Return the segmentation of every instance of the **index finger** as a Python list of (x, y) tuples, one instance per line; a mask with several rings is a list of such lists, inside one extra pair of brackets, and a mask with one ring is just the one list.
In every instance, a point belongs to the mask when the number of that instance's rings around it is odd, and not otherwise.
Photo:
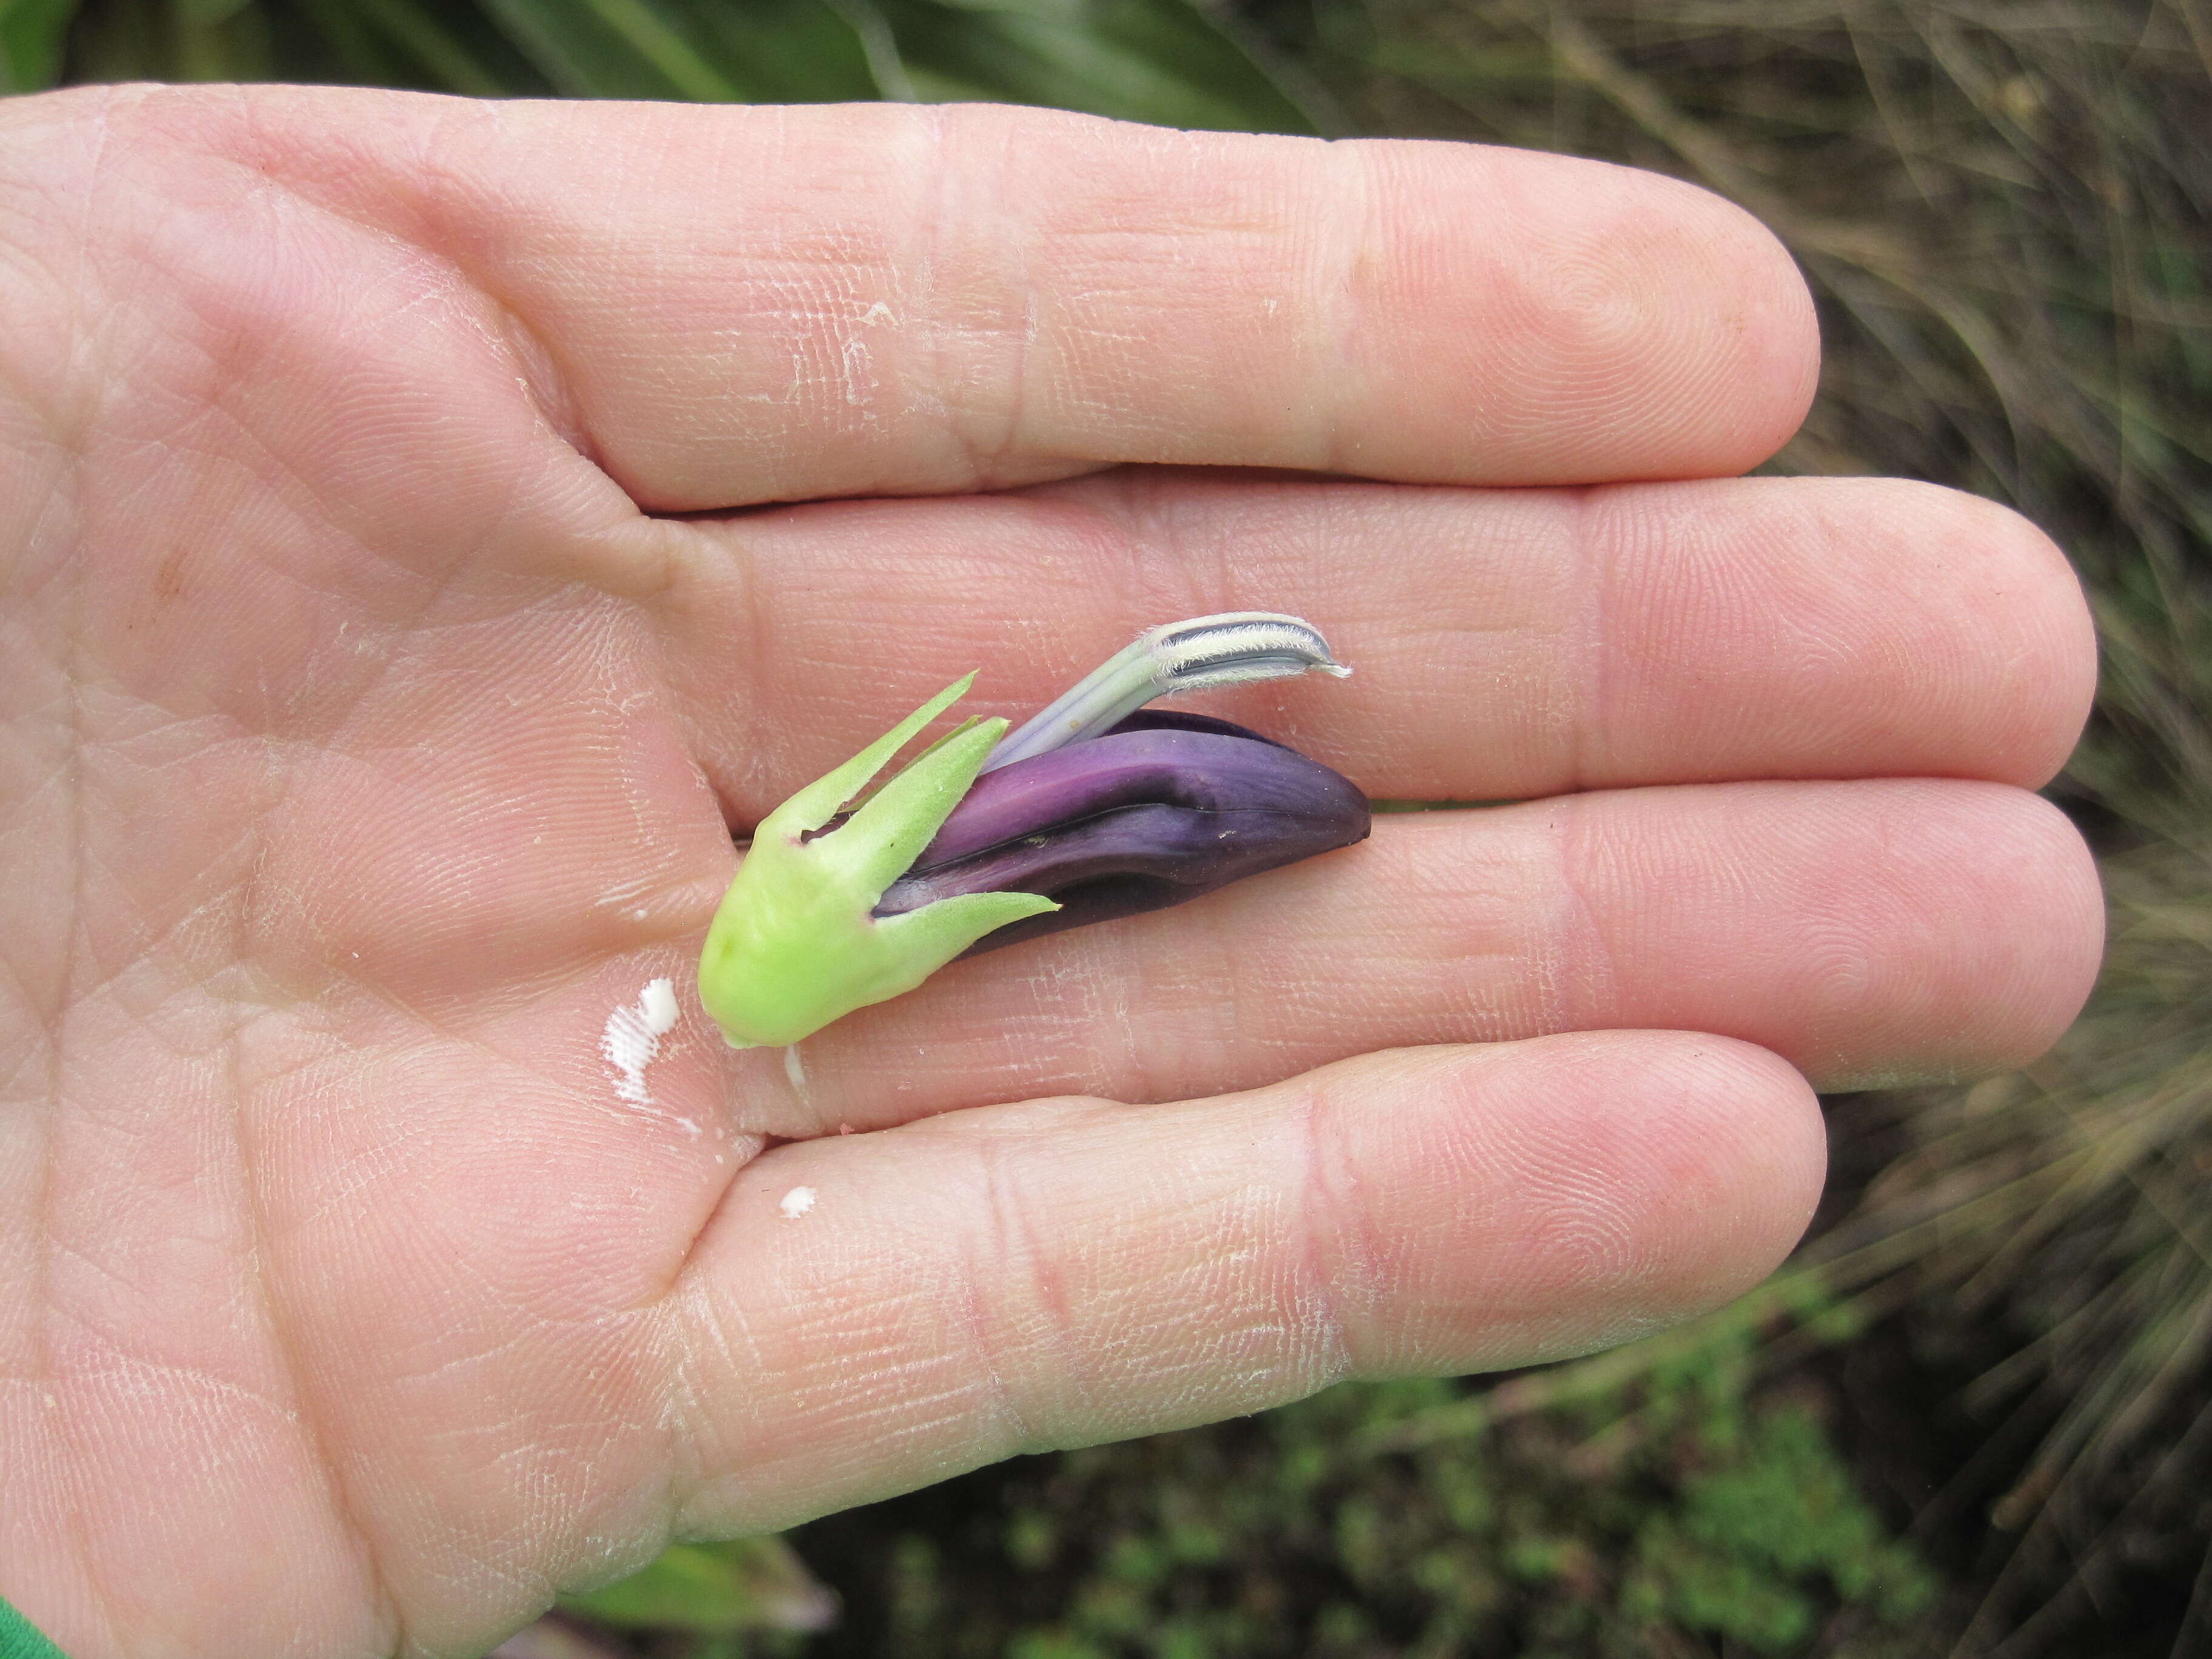
[(258, 88), (220, 100), (155, 94), (130, 112), (155, 137), (216, 153), (363, 228), (416, 244), (459, 270), (510, 316), (555, 421), (645, 507), (672, 512), (857, 493), (928, 493), (995, 487), (1124, 462), (1261, 465), (1455, 483), (1555, 483), (1733, 473), (1761, 461), (1793, 431), (1813, 392), (1818, 348), (1808, 296), (1785, 252), (1753, 218), (1681, 182), (1593, 161), (1459, 144), (1170, 132), (1032, 109), (982, 106), (729, 107), (489, 104), (404, 94)]

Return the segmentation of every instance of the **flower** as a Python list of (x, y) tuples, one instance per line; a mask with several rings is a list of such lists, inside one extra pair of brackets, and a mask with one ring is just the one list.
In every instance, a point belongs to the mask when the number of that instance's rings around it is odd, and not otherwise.
[(859, 755), (787, 799), (763, 821), (709, 929), (699, 969), (700, 999), (733, 1047), (793, 1043), (849, 1011), (905, 993), (955, 957), (1068, 927), (1179, 903), (1233, 880), (1364, 839), (1369, 823), (1365, 798), (1343, 776), (1252, 731), (1205, 717), (1136, 712), (1159, 695), (1316, 672), (1344, 676), (1318, 632), (1297, 617), (1245, 611), (1153, 628), (1008, 738), (1006, 720), (969, 720), (869, 795), (863, 793), (900, 748), (969, 690), (973, 674), (941, 692)]

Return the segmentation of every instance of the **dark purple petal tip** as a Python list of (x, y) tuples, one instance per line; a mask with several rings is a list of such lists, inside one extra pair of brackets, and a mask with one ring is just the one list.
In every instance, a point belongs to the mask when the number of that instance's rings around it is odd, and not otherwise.
[(882, 896), (876, 915), (901, 914), (942, 898), (982, 891), (1034, 891), (1058, 900), (1062, 909), (1001, 927), (969, 949), (969, 956), (1065, 929), (1175, 905), (1240, 878), (1358, 842), (1370, 833), (1370, 806), (1359, 789), (1343, 775), (1255, 732), (1203, 716), (1143, 711), (1097, 738), (1003, 766), (980, 777), (911, 869)]

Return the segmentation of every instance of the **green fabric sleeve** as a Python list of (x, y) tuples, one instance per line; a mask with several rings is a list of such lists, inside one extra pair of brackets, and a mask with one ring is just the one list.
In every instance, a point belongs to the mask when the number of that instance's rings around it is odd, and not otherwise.
[(67, 1659), (65, 1656), (4, 1599), (0, 1597), (0, 1659)]

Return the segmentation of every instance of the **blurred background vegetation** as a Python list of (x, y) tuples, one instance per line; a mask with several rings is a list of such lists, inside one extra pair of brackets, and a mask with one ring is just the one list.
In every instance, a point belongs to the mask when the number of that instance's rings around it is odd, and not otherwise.
[(2017, 506), (2070, 548), (2098, 608), (2106, 657), (2091, 736), (2053, 793), (2098, 847), (2112, 902), (2112, 955), (2093, 1008), (2051, 1057), (1977, 1085), (1832, 1099), (1834, 1186), (1808, 1243), (1767, 1287), (1695, 1326), (1599, 1358), (1510, 1376), (1352, 1387), (1249, 1421), (1006, 1465), (770, 1540), (675, 1547), (646, 1574), (574, 1602), (501, 1650), (510, 1659), (765, 1655), (1200, 1659), (1245, 1656), (2159, 1656), (2212, 1653), (2212, 0), (0, 0), (0, 89), (130, 77), (336, 81), (480, 94), (764, 100), (999, 98), (1182, 126), (1474, 138), (1609, 158), (1684, 175), (1745, 204), (1790, 244), (1820, 297), (1828, 353), (1819, 405), (1772, 471), (1910, 474)]

